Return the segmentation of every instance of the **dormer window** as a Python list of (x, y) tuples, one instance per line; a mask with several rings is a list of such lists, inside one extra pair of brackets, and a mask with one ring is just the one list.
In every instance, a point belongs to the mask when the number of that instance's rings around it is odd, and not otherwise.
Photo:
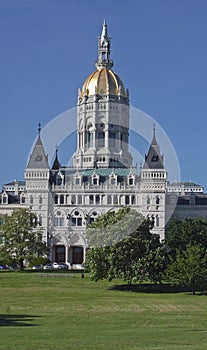
[(3, 204), (8, 204), (8, 199), (7, 195), (4, 195), (2, 201)]
[(151, 162), (158, 162), (159, 158), (158, 155), (154, 154), (151, 159)]
[(116, 185), (117, 183), (117, 177), (113, 172), (110, 176), (110, 184), (112, 185)]
[(94, 186), (99, 185), (99, 181), (100, 177), (96, 172), (95, 170), (91, 178), (91, 181), (92, 185), (96, 185)]

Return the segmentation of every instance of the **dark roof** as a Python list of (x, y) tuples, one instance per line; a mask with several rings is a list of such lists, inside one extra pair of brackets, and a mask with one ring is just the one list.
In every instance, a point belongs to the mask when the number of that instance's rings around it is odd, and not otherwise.
[(49, 169), (48, 158), (45, 153), (41, 138), (39, 134), (35, 145), (31, 155), (26, 169)]
[(56, 148), (56, 156), (52, 166), (52, 170), (59, 170), (61, 165), (60, 164), (60, 163), (58, 159), (58, 151)]
[(200, 185), (192, 182), (190, 181), (187, 182), (178, 182), (170, 183), (169, 186), (176, 186), (183, 185), (187, 187), (193, 187), (191, 186), (196, 187), (204, 187)]
[[(196, 207), (197, 206), (201, 205), (203, 206), (207, 206), (207, 194), (200, 193), (188, 193), (190, 194), (180, 195), (176, 195), (177, 203), (178, 206), (182, 206), (188, 205), (190, 204), (190, 200), (193, 199)], [(166, 203), (169, 204), (170, 204), (170, 199), (172, 195), (170, 193), (168, 196), (167, 194)]]
[(161, 155), (159, 147), (156, 140), (155, 133), (155, 129), (152, 141), (148, 152), (146, 156), (145, 154), (145, 162), (143, 168), (144, 169), (164, 169), (163, 160), (163, 156)]
[(78, 173), (83, 176), (92, 176), (95, 172), (97, 175), (104, 176), (108, 176), (112, 174), (113, 173), (118, 176), (128, 176), (130, 173), (134, 175), (138, 175), (138, 173), (137, 168), (133, 167), (131, 168), (105, 168), (89, 169), (85, 169), (65, 168), (61, 168), (59, 169), (62, 174), (64, 175), (71, 176), (75, 174), (76, 173)]
[(25, 181), (15, 181), (8, 183), (2, 185), (4, 186), (14, 186), (17, 182), (19, 186), (25, 186)]
[(203, 194), (205, 195), (196, 195), (195, 200), (195, 204), (198, 205), (207, 205), (207, 194)]

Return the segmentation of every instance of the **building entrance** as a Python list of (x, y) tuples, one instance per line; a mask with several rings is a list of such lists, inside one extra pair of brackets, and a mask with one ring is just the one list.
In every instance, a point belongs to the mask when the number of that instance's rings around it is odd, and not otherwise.
[(65, 262), (65, 246), (61, 245), (62, 246), (56, 246), (55, 249), (55, 260), (57, 263), (64, 262)]
[(73, 246), (72, 249), (73, 249), (72, 252), (72, 263), (75, 264), (82, 264), (83, 262), (83, 247), (77, 246)]

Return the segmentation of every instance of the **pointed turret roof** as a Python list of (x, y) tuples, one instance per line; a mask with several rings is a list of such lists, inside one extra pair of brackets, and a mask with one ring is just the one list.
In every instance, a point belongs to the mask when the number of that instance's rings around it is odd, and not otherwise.
[(110, 69), (111, 69), (113, 65), (113, 61), (110, 58), (111, 40), (112, 39), (108, 36), (107, 29), (107, 25), (106, 20), (104, 20), (101, 36), (99, 36), (98, 41), (98, 60), (96, 61), (96, 65), (97, 69), (105, 68)]
[(56, 147), (56, 155), (55, 159), (53, 163), (52, 170), (59, 170), (60, 166), (61, 167), (58, 157), (58, 147)]
[(155, 130), (156, 132), (155, 125), (153, 127), (153, 138), (148, 152), (146, 156), (145, 154), (145, 162), (143, 168), (144, 169), (164, 169), (163, 160), (163, 155), (161, 155), (159, 147), (157, 143), (155, 132)]
[(30, 156), (28, 164), (26, 168), (29, 169), (49, 169), (48, 158), (45, 152), (42, 142), (40, 132), (41, 130), (40, 125), (39, 123), (38, 131), (38, 135), (37, 140), (34, 147), (32, 152)]

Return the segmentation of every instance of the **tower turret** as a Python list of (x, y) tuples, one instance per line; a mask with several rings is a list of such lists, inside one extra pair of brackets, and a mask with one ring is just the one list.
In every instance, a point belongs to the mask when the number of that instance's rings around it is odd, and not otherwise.
[(43, 241), (47, 242), (48, 218), (50, 187), (49, 181), (50, 177), (50, 170), (48, 162), (48, 158), (45, 152), (41, 137), (41, 127), (39, 123), (38, 130), (38, 137), (31, 154), (25, 171), (25, 180), (27, 196), (26, 197), (26, 203), (31, 210), (37, 215), (38, 225), (41, 226), (43, 232), (42, 239)]
[(85, 81), (82, 88), (78, 94), (78, 110), (77, 117), (78, 139), (77, 150), (73, 158), (75, 168), (87, 168), (100, 167), (104, 168), (117, 167), (130, 167), (132, 164), (132, 157), (128, 150), (129, 120), (129, 96), (128, 92), (119, 76), (112, 70), (113, 62), (110, 57), (111, 39), (108, 35), (106, 20), (103, 24), (102, 32), (98, 39), (98, 58), (96, 65), (97, 70), (92, 73)]
[(141, 204), (142, 212), (143, 216), (152, 218), (154, 221), (154, 225), (153, 232), (159, 234), (161, 239), (164, 239), (165, 217), (166, 188), (167, 182), (167, 172), (165, 169), (163, 161), (163, 156), (161, 155), (159, 147), (157, 143), (156, 136), (156, 129), (154, 124), (153, 127), (153, 137), (147, 154), (145, 157), (145, 162), (141, 171), (140, 190), (141, 200)]

